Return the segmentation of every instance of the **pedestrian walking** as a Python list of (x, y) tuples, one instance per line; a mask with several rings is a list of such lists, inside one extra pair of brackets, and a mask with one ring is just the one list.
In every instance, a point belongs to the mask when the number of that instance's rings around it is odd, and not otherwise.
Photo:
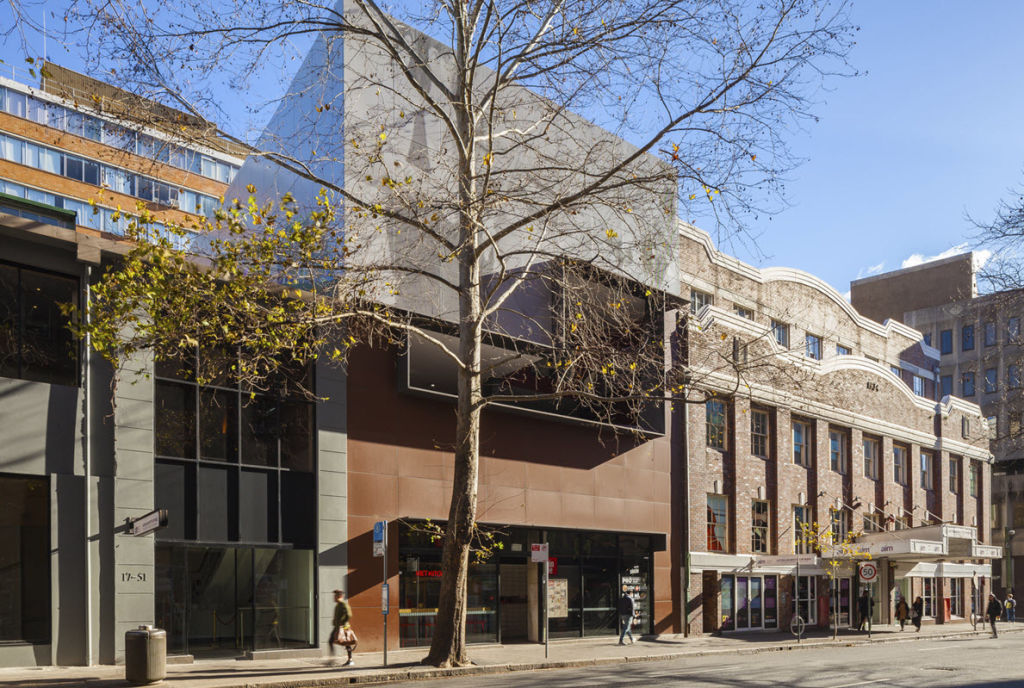
[(1011, 623), (1015, 622), (1015, 612), (1016, 602), (1013, 593), (1008, 593), (1004, 605), (1006, 612), (1006, 620)]
[(902, 632), (904, 630), (905, 624), (910, 615), (910, 609), (905, 597), (900, 596), (896, 606), (896, 618), (899, 623)]
[(635, 602), (629, 594), (627, 586), (622, 586), (622, 595), (618, 603), (618, 610), (621, 627), (619, 645), (624, 645), (624, 639), (627, 633), (630, 639), (630, 643), (634, 644), (635, 640), (631, 630), (631, 626), (633, 622), (635, 610)]
[(1002, 613), (1002, 606), (994, 594), (995, 593), (990, 593), (989, 598), (989, 603), (986, 611), (990, 624), (993, 638), (997, 638), (996, 621)]
[(911, 613), (911, 619), (916, 631), (914, 632), (919, 632), (921, 628), (923, 613), (923, 597), (917, 596), (912, 604)]
[(869, 589), (865, 587), (860, 598), (858, 600), (859, 621), (858, 630), (863, 630), (866, 625), (870, 628), (870, 623), (873, 612), (873, 608), (874, 602), (870, 595)]
[(349, 666), (354, 664), (352, 655), (358, 643), (357, 637), (351, 627), (352, 612), (344, 591), (335, 589), (334, 593), (336, 602), (332, 624), (334, 628), (330, 637), (330, 654), (334, 657), (336, 644), (347, 648), (347, 660), (344, 665)]

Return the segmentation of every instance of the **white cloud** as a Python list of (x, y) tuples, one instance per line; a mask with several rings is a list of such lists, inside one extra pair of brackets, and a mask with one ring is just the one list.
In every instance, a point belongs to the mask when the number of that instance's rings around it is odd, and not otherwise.
[(967, 252), (968, 248), (968, 243), (964, 242), (948, 249), (934, 256), (925, 256), (919, 253), (913, 254), (901, 262), (901, 268), (907, 268), (942, 259)]
[(848, 290), (842, 293), (842, 297), (848, 302), (852, 301), (851, 300), (851, 292), (852, 291)]
[(980, 250), (974, 252), (974, 269), (979, 270), (987, 263), (992, 256), (992, 251), (988, 250)]

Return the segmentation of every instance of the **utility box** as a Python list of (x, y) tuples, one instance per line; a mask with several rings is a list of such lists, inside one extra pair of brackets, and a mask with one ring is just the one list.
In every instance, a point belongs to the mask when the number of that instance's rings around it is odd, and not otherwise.
[(150, 626), (141, 626), (137, 629), (127, 631), (125, 635), (125, 680), (134, 685), (146, 685), (163, 680), (166, 676), (166, 631)]

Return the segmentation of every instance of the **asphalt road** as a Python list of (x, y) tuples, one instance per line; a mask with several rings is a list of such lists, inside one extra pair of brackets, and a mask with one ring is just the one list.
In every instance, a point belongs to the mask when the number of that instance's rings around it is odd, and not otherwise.
[(841, 688), (897, 686), (912, 688), (931, 687), (1024, 686), (1024, 635), (1008, 634), (997, 639), (978, 638), (889, 643), (866, 646), (691, 658), (660, 662), (645, 662), (560, 670), (549, 670), (443, 680), (445, 687), (513, 687), (531, 686), (558, 688), (659, 685), (676, 686), (788, 686), (812, 688)]

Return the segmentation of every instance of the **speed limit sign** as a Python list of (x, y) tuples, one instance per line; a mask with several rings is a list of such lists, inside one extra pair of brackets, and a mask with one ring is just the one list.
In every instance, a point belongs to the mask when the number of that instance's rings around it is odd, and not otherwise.
[(860, 565), (859, 573), (859, 577), (862, 582), (867, 583), (871, 583), (875, 582), (878, 573), (877, 566), (873, 563), (864, 563)]

